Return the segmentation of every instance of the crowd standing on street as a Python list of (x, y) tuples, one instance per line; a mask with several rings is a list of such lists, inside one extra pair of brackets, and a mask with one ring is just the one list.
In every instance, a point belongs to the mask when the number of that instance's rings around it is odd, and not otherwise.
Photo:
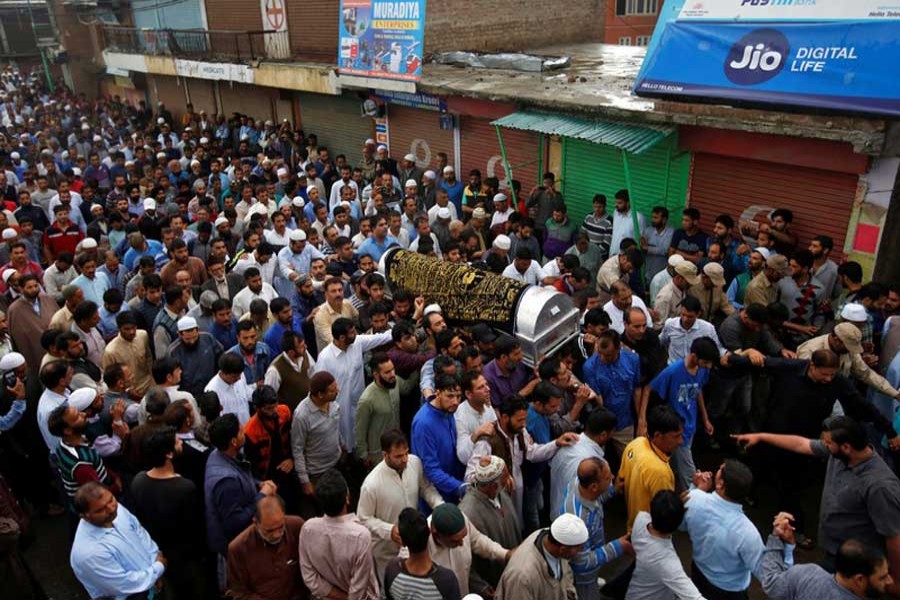
[[(753, 578), (775, 599), (900, 597), (900, 391), (900, 285), (871, 281), (822, 234), (800, 244), (789, 209), (774, 210), (763, 223), (717, 215), (712, 232), (701, 230), (698, 209), (685, 208), (675, 229), (664, 206), (641, 213), (626, 190), (593, 198), (593, 213), (574, 220), (551, 172), (532, 190), (472, 171), (460, 175), (442, 154), (429, 166), (365, 139), (359, 164), (288, 123), (186, 109), (177, 121), (168, 108), (46, 91), (36, 77), (7, 68), (0, 75), (0, 516), (2, 592), (18, 599), (47, 597), (21, 553), (30, 541), (29, 519), (51, 514), (68, 518), (71, 568), (91, 598), (442, 599), (546, 600), (746, 598)], [(581, 311), (580, 332), (567, 345), (529, 367), (518, 339), (479, 322), (456, 322), (432, 299), (390, 285), (377, 267), (393, 247), (565, 293)], [(761, 533), (743, 511), (765, 483), (778, 491), (771, 529)], [(823, 485), (818, 531), (812, 530), (802, 497), (815, 485)], [(726, 457), (715, 471), (698, 471), (693, 456), (702, 446)], [(624, 512), (628, 531), (616, 539), (606, 534), (606, 511)], [(686, 569), (672, 541), (681, 530), (693, 543)], [(609, 582), (599, 578), (609, 564), (618, 566)]]

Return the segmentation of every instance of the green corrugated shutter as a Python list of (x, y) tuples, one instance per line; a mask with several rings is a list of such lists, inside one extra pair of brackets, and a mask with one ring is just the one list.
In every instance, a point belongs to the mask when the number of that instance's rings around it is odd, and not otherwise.
[[(572, 219), (579, 223), (592, 209), (592, 201), (595, 194), (602, 193), (608, 198), (608, 211), (614, 211), (614, 194), (620, 189), (627, 188), (624, 166), (621, 151), (613, 147), (569, 138), (563, 138), (562, 176), (563, 180), (561, 189)], [(673, 135), (650, 150), (639, 155), (629, 154), (628, 159), (631, 176), (631, 197), (634, 206), (649, 218), (652, 207), (661, 204), (670, 210), (670, 224), (678, 226), (686, 201), (690, 164), (690, 153), (677, 149), (677, 136)]]

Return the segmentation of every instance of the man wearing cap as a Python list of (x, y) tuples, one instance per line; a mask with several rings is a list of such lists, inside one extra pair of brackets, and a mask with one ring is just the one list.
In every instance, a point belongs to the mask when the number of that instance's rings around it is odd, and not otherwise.
[(659, 291), (653, 302), (653, 307), (658, 313), (657, 325), (661, 326), (669, 319), (679, 315), (681, 305), (689, 289), (693, 286), (699, 284), (701, 280), (697, 273), (697, 268), (695, 264), (685, 260), (681, 256), (682, 260), (677, 261), (673, 269), (674, 273), (671, 280)]
[(766, 260), (765, 268), (753, 278), (747, 286), (745, 297), (745, 304), (757, 303), (766, 306), (776, 301), (778, 292), (777, 284), (783, 278), (791, 275), (791, 270), (787, 258), (781, 254), (772, 255)]
[(689, 293), (701, 301), (701, 318), (713, 323), (721, 322), (726, 317), (734, 313), (735, 309), (728, 300), (724, 290), (726, 282), (724, 269), (720, 263), (708, 262), (703, 267), (699, 282), (692, 284)]
[(200, 332), (196, 319), (187, 315), (177, 321), (178, 339), (172, 342), (167, 349), (167, 355), (177, 359), (183, 368), (180, 388), (197, 398), (202, 394), (206, 385), (217, 373), (218, 358), (224, 351), (222, 345), (208, 333)]
[(416, 156), (410, 153), (404, 156), (400, 166), (398, 175), (401, 181), (406, 181), (405, 188), (410, 180), (415, 182), (416, 189), (421, 188), (423, 170), (416, 165)]
[[(459, 504), (459, 509), (480, 532), (504, 548), (516, 548), (522, 541), (522, 528), (519, 522), (513, 501), (504, 485), (504, 480), (508, 473), (503, 459), (498, 456), (484, 456), (480, 460), (473, 473), (473, 487)], [(495, 560), (489, 560), (476, 555), (473, 559), (473, 574), (493, 588), (498, 585), (505, 565)]]
[(765, 266), (767, 260), (771, 255), (768, 249), (761, 247), (756, 247), (749, 255), (747, 262), (747, 269), (740, 273), (732, 280), (727, 289), (726, 294), (731, 304), (737, 309), (743, 308), (745, 302), (745, 297), (747, 288), (751, 280), (761, 272)]
[(16, 374), (16, 386), (9, 386), (4, 382), (5, 391), (3, 393), (4, 400), (10, 400), (9, 407), (6, 413), (0, 416), (0, 433), (8, 432), (18, 424), (25, 412), (26, 402), (23, 368), (25, 364), (25, 359), (23, 355), (17, 352), (9, 352), (0, 359), (0, 373), (4, 376), (10, 373)]
[(448, 165), (444, 167), (441, 172), (440, 190), (446, 192), (450, 201), (456, 209), (458, 215), (462, 215), (462, 199), (464, 191), (464, 187), (463, 183), (457, 180), (454, 167)]
[(516, 211), (510, 205), (508, 196), (501, 192), (494, 195), (493, 199), (494, 209), (491, 219), (490, 226), (491, 231), (495, 234), (507, 233), (507, 223), (509, 216)]
[(310, 270), (310, 262), (316, 258), (324, 258), (323, 254), (316, 248), (307, 242), (307, 236), (304, 230), (297, 228), (289, 234), (289, 245), (279, 251), (277, 258), (280, 270), (291, 282), (295, 282), (300, 275), (308, 274)]
[(900, 401), (900, 392), (895, 388), (883, 377), (871, 369), (863, 359), (862, 333), (854, 324), (845, 322), (837, 325), (832, 333), (813, 338), (800, 345), (797, 350), (797, 356), (801, 359), (810, 359), (815, 351), (825, 349), (832, 350), (839, 358), (839, 367), (838, 372), (845, 377), (852, 377), (863, 383), (875, 391)]
[(500, 583), (494, 596), (495, 600), (563, 600), (575, 598), (576, 594), (573, 573), (569, 561), (575, 558), (589, 540), (589, 532), (583, 521), (573, 514), (563, 514), (556, 518), (549, 529), (537, 530), (524, 540), (522, 544), (512, 556), (501, 578)]

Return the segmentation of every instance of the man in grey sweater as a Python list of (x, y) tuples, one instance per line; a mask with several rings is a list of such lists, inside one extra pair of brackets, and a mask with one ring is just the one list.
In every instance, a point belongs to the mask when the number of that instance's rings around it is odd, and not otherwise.
[(764, 591), (768, 597), (774, 600), (852, 600), (881, 597), (893, 582), (885, 556), (881, 551), (851, 539), (842, 543), (837, 553), (835, 563), (836, 573), (832, 574), (815, 564), (789, 565), (784, 558), (791, 553), (783, 551), (794, 544), (794, 534), (790, 515), (782, 513), (776, 517), (773, 533), (769, 536), (766, 549), (761, 560), (760, 571), (760, 580)]

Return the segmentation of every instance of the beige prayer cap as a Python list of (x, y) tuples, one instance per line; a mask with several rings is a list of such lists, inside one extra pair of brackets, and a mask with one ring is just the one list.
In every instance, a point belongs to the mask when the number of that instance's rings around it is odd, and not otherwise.
[(478, 465), (475, 467), (474, 476), (474, 480), (476, 484), (488, 484), (492, 483), (498, 479), (504, 474), (505, 466), (503, 459), (497, 456), (486, 457), (482, 458)]

